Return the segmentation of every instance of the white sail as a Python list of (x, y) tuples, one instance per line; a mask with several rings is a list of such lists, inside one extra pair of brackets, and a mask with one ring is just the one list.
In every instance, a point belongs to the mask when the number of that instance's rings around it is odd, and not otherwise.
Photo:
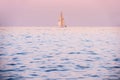
[(59, 26), (61, 27), (65, 27), (64, 18), (62, 13), (61, 11), (60, 17), (58, 23)]

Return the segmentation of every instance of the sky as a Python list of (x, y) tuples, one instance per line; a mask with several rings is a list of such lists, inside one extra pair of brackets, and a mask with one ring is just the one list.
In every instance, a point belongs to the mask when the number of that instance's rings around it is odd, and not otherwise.
[(62, 11), (64, 16), (66, 25), (71, 26), (120, 26), (120, 0), (0, 0), (0, 25), (5, 26), (56, 26), (58, 25), (58, 21), (60, 14), (61, 10)]

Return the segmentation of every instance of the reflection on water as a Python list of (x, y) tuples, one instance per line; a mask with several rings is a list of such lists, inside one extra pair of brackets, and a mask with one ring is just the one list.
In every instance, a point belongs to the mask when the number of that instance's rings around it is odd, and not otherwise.
[[(120, 80), (120, 49), (120, 42), (118, 36), (120, 33), (114, 30), (112, 32), (111, 28), (98, 28), (95, 33), (94, 28), (93, 29), (93, 30), (89, 28), (88, 30), (84, 31), (81, 30), (81, 28), (71, 28), (73, 27), (67, 28), (36, 28), (28, 28), (30, 27), (16, 31), (11, 29), (5, 28), (4, 30), (0, 28), (1, 31), (0, 36), (0, 80)], [(91, 32), (87, 31), (91, 30)], [(19, 28), (14, 28), (17, 29)]]

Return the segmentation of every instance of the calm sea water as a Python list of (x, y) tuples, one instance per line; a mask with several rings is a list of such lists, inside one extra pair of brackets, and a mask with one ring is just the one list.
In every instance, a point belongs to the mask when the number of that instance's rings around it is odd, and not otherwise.
[(118, 27), (69, 27), (65, 28), (49, 27), (0, 27), (0, 80), (120, 80), (120, 28)]

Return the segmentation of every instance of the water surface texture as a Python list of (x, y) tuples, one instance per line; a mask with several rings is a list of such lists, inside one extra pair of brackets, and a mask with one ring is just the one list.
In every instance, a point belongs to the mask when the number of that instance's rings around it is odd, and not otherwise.
[(53, 27), (0, 27), (0, 80), (120, 80), (120, 28), (118, 27), (69, 27), (65, 28)]

